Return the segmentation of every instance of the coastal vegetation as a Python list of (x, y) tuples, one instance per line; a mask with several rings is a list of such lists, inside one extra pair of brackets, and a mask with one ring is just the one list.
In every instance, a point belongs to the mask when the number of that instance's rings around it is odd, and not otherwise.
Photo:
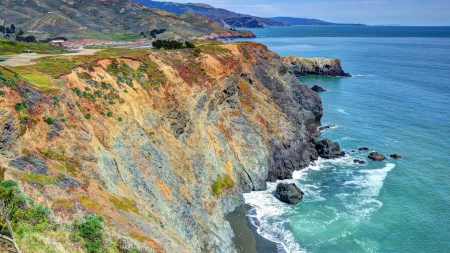
[(231, 178), (228, 174), (224, 174), (221, 176), (219, 175), (217, 179), (213, 183), (211, 189), (212, 187), (212, 194), (216, 199), (220, 195), (225, 191), (232, 188), (234, 185), (234, 183)]
[(63, 47), (53, 46), (52, 46), (47, 43), (35, 42), (37, 43), (27, 43), (23, 42), (4, 39), (0, 39), (0, 49), (1, 55), (8, 55), (17, 54), (21, 53), (26, 50), (30, 50), (36, 53), (43, 54), (60, 54)]
[(188, 41), (183, 42), (172, 40), (156, 40), (152, 42), (152, 44), (153, 48), (158, 49), (165, 49), (172, 50), (186, 48), (195, 48), (195, 46), (192, 42)]

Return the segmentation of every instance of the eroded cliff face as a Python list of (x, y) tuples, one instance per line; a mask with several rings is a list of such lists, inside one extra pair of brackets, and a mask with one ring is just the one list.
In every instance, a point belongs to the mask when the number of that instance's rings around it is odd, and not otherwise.
[[(96, 60), (74, 68), (60, 78), (66, 81), (59, 89), (45, 92), (25, 82), (19, 82), (17, 87), (2, 86), (6, 94), (0, 100), (0, 166), (6, 169), (5, 179), (18, 179), (26, 193), (41, 203), (51, 207), (59, 218), (70, 221), (79, 213), (98, 213), (106, 218), (108, 227), (117, 233), (145, 242), (158, 252), (234, 252), (231, 240), (233, 233), (224, 215), (243, 202), (242, 192), (265, 189), (267, 180), (273, 181), (291, 177), (293, 171), (308, 165), (317, 155), (312, 140), (316, 135), (322, 112), (321, 99), (293, 75), (288, 65), (280, 61), (280, 57), (267, 49), (264, 45), (251, 43), (225, 44), (205, 42), (198, 57), (189, 49), (177, 51), (156, 51), (146, 54)], [(32, 174), (53, 179), (36, 182)]]

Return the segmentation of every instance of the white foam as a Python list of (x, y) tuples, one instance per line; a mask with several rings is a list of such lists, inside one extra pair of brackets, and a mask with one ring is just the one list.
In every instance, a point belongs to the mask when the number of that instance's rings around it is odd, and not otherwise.
[(351, 72), (351, 76), (354, 77), (364, 77), (364, 75), (360, 74), (352, 74)]
[(301, 253), (305, 252), (295, 240), (294, 236), (291, 231), (285, 229), (288, 221), (282, 218), (285, 213), (288, 212), (289, 207), (287, 204), (283, 204), (272, 195), (276, 187), (276, 183), (268, 183), (268, 188), (264, 191), (258, 191), (244, 194), (245, 202), (250, 205), (256, 208), (256, 217), (258, 220), (259, 225), (257, 228), (258, 233), (265, 238), (274, 242), (281, 244), (286, 252), (295, 253)]
[(339, 107), (336, 111), (342, 114), (347, 115), (351, 115), (344, 110), (345, 109), (340, 108)]
[[(324, 230), (335, 223), (340, 224), (344, 219), (355, 225), (368, 217), (383, 205), (377, 198), (382, 188), (387, 175), (396, 165), (388, 163), (381, 169), (361, 169), (360, 165), (354, 164), (353, 159), (364, 159), (356, 156), (348, 155), (335, 159), (319, 159), (305, 169), (293, 173), (293, 179), (282, 182), (294, 182), (306, 193), (302, 201), (307, 203), (324, 201), (325, 207), (333, 212), (329, 220), (318, 222), (311, 222), (315, 220), (303, 220), (316, 215), (315, 213), (301, 215), (301, 219), (292, 222), (300, 222), (306, 231), (315, 232)], [(273, 196), (277, 183), (268, 183), (268, 188), (264, 191), (253, 192), (244, 194), (245, 202), (255, 208), (257, 212), (249, 213), (250, 222), (256, 225), (258, 233), (267, 239), (278, 243), (284, 251), (293, 253), (306, 252), (299, 244), (292, 232), (285, 227), (290, 226), (288, 217), (294, 215), (298, 210), (286, 204), (282, 203)], [(331, 173), (340, 182), (334, 181), (329, 185), (324, 185), (322, 180), (317, 180), (317, 173), (321, 170), (325, 170), (324, 173)], [(333, 237), (317, 243), (334, 243), (353, 233), (346, 230), (340, 232)], [(340, 207), (326, 205), (327, 197), (338, 198)], [(344, 187), (345, 191), (334, 195), (328, 190), (333, 190), (337, 182), (340, 187)], [(356, 243), (364, 245), (364, 241), (355, 241)], [(300, 224), (293, 223), (294, 228)], [(300, 181), (302, 185), (298, 185)]]

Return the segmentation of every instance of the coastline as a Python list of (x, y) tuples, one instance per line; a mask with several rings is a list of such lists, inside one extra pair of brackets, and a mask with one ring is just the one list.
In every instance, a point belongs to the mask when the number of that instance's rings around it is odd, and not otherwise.
[(249, 219), (245, 213), (253, 208), (249, 204), (245, 204), (236, 208), (233, 212), (229, 213), (226, 217), (230, 224), (232, 228), (235, 235), (232, 239), (235, 246), (237, 252), (244, 253), (278, 253), (277, 245), (278, 244), (265, 238), (258, 234), (256, 227), (250, 223)]

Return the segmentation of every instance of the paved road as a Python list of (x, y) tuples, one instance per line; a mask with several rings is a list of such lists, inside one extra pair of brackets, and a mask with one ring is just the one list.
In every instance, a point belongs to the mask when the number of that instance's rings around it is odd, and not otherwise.
[(0, 62), (0, 65), (9, 66), (19, 66), (36, 64), (30, 60), (32, 60), (38, 58), (50, 56), (63, 56), (84, 55), (92, 55), (96, 52), (101, 50), (97, 49), (83, 49), (76, 53), (64, 54), (33, 54), (35, 53), (29, 54), (24, 53), (19, 55), (7, 56), (10, 59)]

